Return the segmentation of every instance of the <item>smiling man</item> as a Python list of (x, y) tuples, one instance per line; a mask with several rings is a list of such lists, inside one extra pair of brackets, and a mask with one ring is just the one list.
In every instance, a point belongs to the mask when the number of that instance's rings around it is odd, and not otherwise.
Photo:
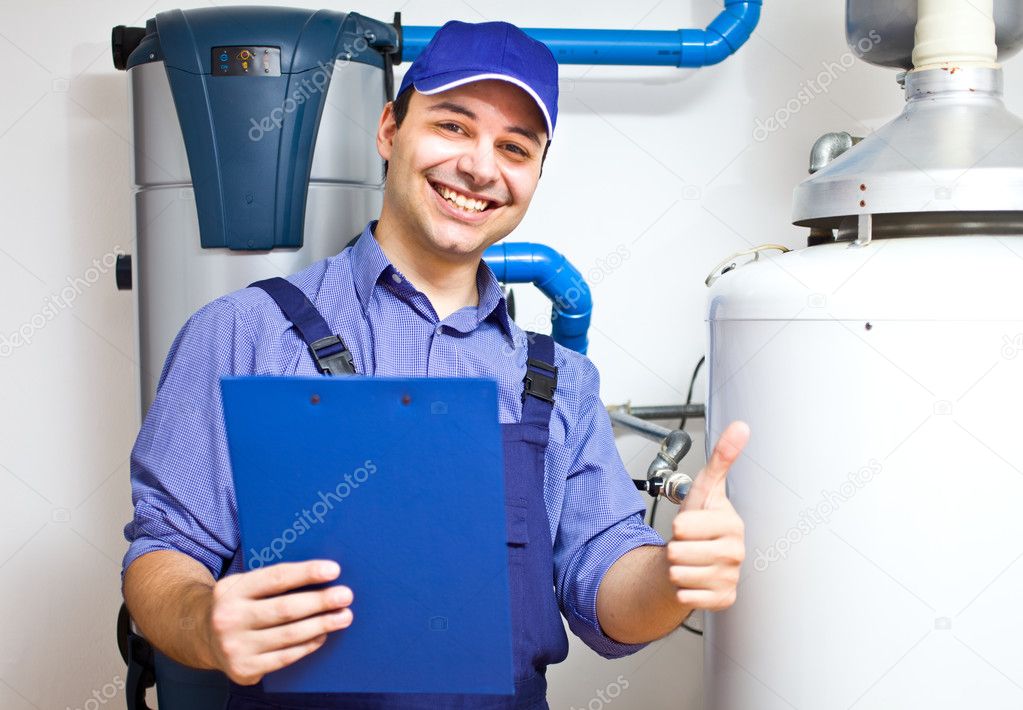
[[(507, 23), (450, 23), (445, 25), (408, 70), (397, 97), (382, 113), (375, 140), (388, 167), (382, 211), (351, 247), (286, 279), (229, 294), (200, 309), (186, 324), (171, 348), (157, 393), (132, 452), (134, 517), (124, 531), (131, 544), (124, 562), (124, 594), (133, 618), (151, 642), (170, 657), (196, 668), (220, 669), (232, 680), (230, 708), (546, 708), (546, 667), (565, 659), (569, 648), (561, 617), (587, 645), (608, 659), (627, 655), (675, 629), (694, 608), (717, 610), (732, 604), (744, 551), (742, 523), (725, 496), (725, 475), (749, 436), (744, 424), (726, 430), (675, 520), (669, 545), (643, 522), (644, 505), (617, 453), (596, 370), (588, 358), (555, 345), (549, 336), (525, 333), (510, 319), (501, 288), (480, 255), (520, 224), (537, 186), (557, 118), (557, 63), (547, 48)], [(356, 623), (357, 591), (342, 584), (319, 591), (296, 591), (344, 576), (337, 562), (325, 560), (279, 564), (244, 573), (218, 384), (224, 375), (309, 375), (333, 370), (338, 362), (360, 375), (485, 377), (497, 380), (505, 451), (506, 499), (524, 525), (509, 533), (515, 696), (366, 695), (273, 695), (262, 692), (261, 677), (318, 650), (327, 637)], [(310, 323), (340, 337), (309, 342)]]

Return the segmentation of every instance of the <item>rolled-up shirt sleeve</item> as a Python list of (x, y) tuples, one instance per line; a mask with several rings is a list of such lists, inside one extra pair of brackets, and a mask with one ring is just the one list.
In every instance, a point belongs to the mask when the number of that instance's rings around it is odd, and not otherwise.
[(254, 366), (254, 347), (236, 305), (223, 297), (202, 308), (189, 319), (174, 340), (163, 368), (156, 397), (146, 415), (131, 454), (130, 467), (134, 513), (123, 532), (130, 545), (123, 560), (122, 574), (136, 558), (155, 550), (175, 550), (189, 555), (207, 567), (215, 578), (219, 578), (238, 548), (237, 514), (223, 422), (220, 383), (221, 376), (252, 373)]
[(571, 460), (566, 479), (564, 501), (554, 545), (555, 582), (559, 605), (572, 631), (591, 648), (605, 658), (619, 658), (640, 650), (647, 644), (622, 644), (607, 636), (600, 627), (596, 609), (597, 592), (606, 572), (621, 556), (640, 546), (665, 544), (661, 536), (644, 522), (645, 505), (619, 455), (608, 414), (599, 397), (599, 374), (588, 358), (581, 358), (582, 375), (579, 386), (579, 417), (566, 438), (565, 449)]

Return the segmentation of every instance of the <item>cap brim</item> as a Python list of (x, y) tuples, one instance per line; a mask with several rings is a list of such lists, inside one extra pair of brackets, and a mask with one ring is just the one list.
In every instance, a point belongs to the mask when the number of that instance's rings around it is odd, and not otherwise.
[(548, 140), (552, 140), (553, 128), (549, 110), (534, 89), (520, 79), (509, 75), (497, 73), (484, 73), (469, 71), (464, 72), (450, 72), (432, 77), (422, 78), (413, 82), (413, 86), (419, 93), (427, 95), (435, 94), (467, 84), (483, 80), (499, 80), (511, 83), (522, 89), (531, 96), (543, 115), (546, 124)]

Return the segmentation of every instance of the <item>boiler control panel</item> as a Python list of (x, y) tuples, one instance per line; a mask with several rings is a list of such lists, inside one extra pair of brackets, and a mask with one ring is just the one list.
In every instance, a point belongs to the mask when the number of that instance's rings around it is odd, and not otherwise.
[(280, 48), (268, 46), (232, 46), (228, 47), (214, 47), (212, 51), (211, 74), (215, 76), (272, 76), (276, 77), (281, 75)]

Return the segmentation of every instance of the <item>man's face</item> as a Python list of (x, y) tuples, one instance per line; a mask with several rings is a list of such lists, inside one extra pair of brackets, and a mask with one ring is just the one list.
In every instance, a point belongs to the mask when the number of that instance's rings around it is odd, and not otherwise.
[(413, 91), (406, 116), (398, 129), (389, 104), (382, 115), (377, 139), (380, 155), (389, 162), (383, 209), (397, 220), (406, 236), (416, 241), (418, 246), (442, 257), (458, 260), (479, 253), (511, 232), (521, 221), (537, 186), (547, 134), (545, 122), (534, 100), (520, 88), (505, 81), (484, 79), (429, 96)]

